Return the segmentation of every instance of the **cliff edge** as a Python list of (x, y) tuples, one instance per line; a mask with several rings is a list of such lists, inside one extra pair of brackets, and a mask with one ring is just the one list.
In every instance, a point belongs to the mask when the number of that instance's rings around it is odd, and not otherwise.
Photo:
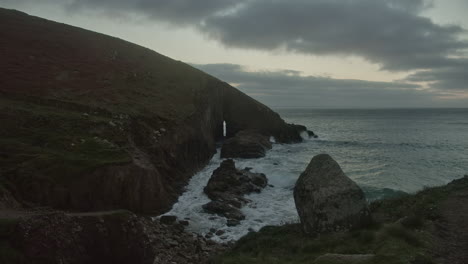
[(303, 127), (287, 124), (272, 110), (225, 83), (181, 62), (173, 60), (150, 50), (119, 39), (35, 17), (16, 11), (0, 9), (0, 55), (1, 59), (0, 82), (0, 187), (23, 204), (52, 206), (56, 208), (84, 211), (122, 208), (141, 213), (162, 213), (170, 208), (191, 176), (206, 164), (215, 152), (215, 142), (223, 137), (223, 121), (227, 122), (227, 137), (233, 136), (242, 129), (255, 129), (267, 136), (274, 136), (279, 143), (301, 142), (300, 131)]

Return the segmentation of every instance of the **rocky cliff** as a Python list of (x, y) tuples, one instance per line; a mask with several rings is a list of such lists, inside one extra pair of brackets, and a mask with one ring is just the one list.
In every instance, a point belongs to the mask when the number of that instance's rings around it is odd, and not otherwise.
[(222, 137), (223, 121), (228, 123), (228, 137), (243, 129), (255, 129), (284, 143), (301, 141), (298, 131), (304, 128), (287, 124), (272, 110), (225, 83), (185, 64), (144, 48), (119, 39), (31, 16), (15, 11), (0, 9), (0, 55), (1, 59), (0, 82), (0, 184), (22, 203), (31, 203), (82, 211), (123, 208), (146, 213), (160, 213), (170, 208), (191, 176), (206, 164), (215, 151), (215, 142)]

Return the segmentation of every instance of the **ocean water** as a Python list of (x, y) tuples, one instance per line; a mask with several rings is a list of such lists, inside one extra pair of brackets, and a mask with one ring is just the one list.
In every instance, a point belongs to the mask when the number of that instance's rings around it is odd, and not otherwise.
[(209, 201), (203, 191), (213, 171), (222, 162), (217, 153), (207, 166), (193, 177), (179, 200), (167, 214), (190, 219), (189, 230), (204, 235), (212, 228), (225, 231), (224, 235), (212, 237), (218, 241), (236, 240), (251, 230), (257, 230), (266, 225), (279, 225), (285, 223), (297, 222), (298, 218), (292, 193), (295, 182), (313, 156), (322, 153), (328, 153), (338, 162), (346, 174), (356, 182), (364, 191), (368, 200), (373, 200), (397, 195), (402, 192), (412, 193), (427, 187), (445, 184), (468, 173), (468, 109), (417, 109), (367, 110), (275, 109), (287, 122), (305, 125), (320, 137), (316, 139), (307, 139), (301, 144), (274, 144), (272, 150), (263, 158), (251, 160), (235, 159), (237, 168), (252, 167), (252, 171), (264, 173), (272, 186), (267, 187), (260, 193), (246, 196), (253, 201), (241, 210), (247, 217), (239, 226), (227, 227), (225, 218), (204, 213), (201, 206)]

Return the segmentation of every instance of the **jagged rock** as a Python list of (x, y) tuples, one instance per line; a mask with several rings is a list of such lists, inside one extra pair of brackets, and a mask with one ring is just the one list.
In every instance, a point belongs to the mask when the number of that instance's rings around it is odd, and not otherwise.
[(244, 130), (237, 133), (234, 137), (230, 138), (224, 142), (221, 151), (221, 158), (257, 158), (264, 157), (267, 150), (271, 149), (272, 147), (269, 137), (263, 135), (256, 131), (252, 130)]
[(188, 226), (189, 225), (189, 221), (185, 220), (180, 220), (179, 223), (180, 224), (183, 226)]
[(20, 208), (22, 207), (20, 203), (14, 198), (10, 191), (9, 191), (0, 184), (0, 210), (7, 209), (15, 209)]
[(307, 133), (309, 137), (318, 138), (318, 137), (313, 131), (307, 130)]
[(206, 212), (215, 214), (226, 217), (226, 218), (231, 219), (240, 220), (244, 220), (245, 216), (243, 215), (239, 209), (233, 206), (227, 201), (212, 201), (208, 203), (202, 206), (202, 207)]
[(346, 176), (336, 161), (326, 154), (322, 154), (314, 157), (309, 164), (306, 169), (300, 176), (294, 188), (294, 197), (296, 206), (304, 232), (313, 235), (320, 233), (335, 231), (345, 231), (367, 225), (370, 221), (370, 214), (366, 200), (363, 192), (356, 183)]
[(235, 164), (233, 160), (229, 159), (223, 161), (220, 166), (213, 173), (204, 191), (212, 201), (204, 205), (203, 208), (206, 212), (220, 215), (229, 219), (242, 220), (246, 217), (239, 210), (244, 204), (250, 202), (242, 196), (252, 192), (260, 192), (262, 188), (266, 187), (268, 182), (266, 176), (261, 173), (254, 173), (247, 170), (239, 170), (235, 168)]
[(226, 225), (229, 227), (236, 226), (240, 224), (240, 221), (238, 220), (232, 219), (228, 219)]
[(7, 263), (40, 263), (61, 264), (100, 263), (119, 263), (123, 264), (138, 263), (146, 264), (161, 263), (205, 263), (214, 254), (223, 250), (224, 246), (176, 228), (175, 225), (162, 225), (157, 221), (153, 221), (148, 218), (136, 216), (130, 211), (117, 211), (69, 214), (61, 212), (51, 212), (38, 215), (31, 215), (27, 217), (20, 217), (11, 232), (7, 232), (9, 241), (12, 241), (12, 246), (20, 255), (20, 260)]
[(177, 218), (176, 216), (168, 215), (164, 215), (160, 217), (160, 222), (161, 224), (170, 225), (174, 224), (176, 222)]
[(242, 195), (254, 192), (260, 192), (262, 188), (266, 187), (268, 182), (266, 176), (261, 173), (253, 173), (247, 170), (240, 170), (236, 169), (234, 160), (229, 159), (223, 161), (220, 166), (213, 173), (207, 185), (204, 189), (204, 191), (210, 199), (214, 200), (225, 199), (225, 197), (230, 195), (234, 196), (238, 196), (239, 200), (243, 200)]
[[(228, 138), (242, 130), (254, 129), (265, 135), (275, 137), (278, 142), (287, 143), (302, 141), (297, 128), (284, 122), (277, 113), (233, 87), (188, 65), (126, 41), (32, 16), (17, 11), (0, 8), (0, 30), (2, 34), (2, 49), (10, 52), (2, 54), (0, 78), (1, 109), (9, 111), (0, 111), (1, 127), (0, 157), (5, 158), (0, 171), (0, 180), (10, 182), (6, 187), (18, 201), (79, 211), (105, 210), (123, 208), (140, 213), (161, 214), (168, 211), (183, 191), (191, 176), (209, 161), (216, 150), (216, 142), (223, 137), (223, 121), (227, 122)], [(90, 135), (105, 139), (109, 142), (93, 139)], [(68, 78), (55, 78), (64, 72)], [(90, 117), (84, 118), (82, 113), (89, 113)]]

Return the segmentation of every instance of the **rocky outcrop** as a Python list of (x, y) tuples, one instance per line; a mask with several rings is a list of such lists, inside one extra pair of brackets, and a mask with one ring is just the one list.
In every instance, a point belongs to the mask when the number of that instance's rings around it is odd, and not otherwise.
[(335, 231), (345, 231), (365, 226), (370, 223), (370, 214), (366, 200), (363, 192), (356, 183), (346, 176), (336, 161), (326, 154), (314, 156), (306, 169), (300, 176), (294, 188), (294, 198), (296, 206), (304, 232), (312, 235)]
[(4, 187), (0, 184), (0, 210), (10, 209), (14, 209), (21, 208), (21, 204), (15, 199), (9, 190)]
[(18, 201), (82, 211), (126, 208), (135, 212), (159, 214), (168, 210), (175, 201), (192, 175), (206, 164), (215, 152), (215, 142), (223, 137), (223, 121), (227, 122), (228, 138), (245, 129), (255, 129), (267, 137), (274, 136), (278, 142), (297, 142), (301, 140), (298, 127), (285, 123), (275, 112), (227, 84), (181, 62), (173, 60), (150, 50), (118, 39), (5, 9), (0, 9), (0, 43), (3, 67), (0, 73), (0, 134), (1, 180), (8, 182), (8, 189)]
[(274, 137), (277, 142), (282, 143), (302, 142), (302, 138), (300, 135), (301, 132), (306, 130), (304, 126), (300, 126), (291, 124), (287, 124), (282, 120), (278, 114), (262, 104), (247, 96), (239, 90), (230, 88), (229, 84), (225, 84), (223, 89), (225, 99), (223, 104), (224, 118), (227, 124), (227, 137), (235, 136), (238, 132), (243, 130), (252, 129), (259, 131), (261, 134)]
[(307, 135), (308, 133), (309, 138), (318, 138), (318, 134), (317, 136), (313, 131), (307, 130)]
[(203, 190), (212, 201), (204, 205), (203, 208), (206, 212), (220, 215), (225, 217), (229, 220), (239, 221), (245, 219), (245, 216), (239, 210), (248, 200), (243, 197), (246, 194), (254, 192), (260, 192), (262, 188), (267, 187), (267, 179), (265, 175), (261, 173), (251, 173), (248, 168), (241, 170), (236, 169), (234, 161), (230, 159), (223, 161), (220, 166), (213, 173), (207, 185)]
[(198, 236), (185, 232), (180, 228), (160, 224), (144, 217), (139, 217), (127, 211), (117, 211), (93, 213), (71, 214), (53, 211), (23, 218), (19, 218), (16, 224), (8, 235), (12, 249), (19, 253), (16, 259), (9, 259), (10, 263), (36, 263), (59, 264), (126, 263), (204, 263), (214, 254), (221, 251), (224, 247)]
[(250, 130), (244, 130), (239, 132), (233, 137), (225, 141), (224, 142), (221, 149), (221, 158), (257, 158), (264, 157), (267, 150), (271, 149), (272, 145), (268, 137), (261, 134), (256, 131)]

